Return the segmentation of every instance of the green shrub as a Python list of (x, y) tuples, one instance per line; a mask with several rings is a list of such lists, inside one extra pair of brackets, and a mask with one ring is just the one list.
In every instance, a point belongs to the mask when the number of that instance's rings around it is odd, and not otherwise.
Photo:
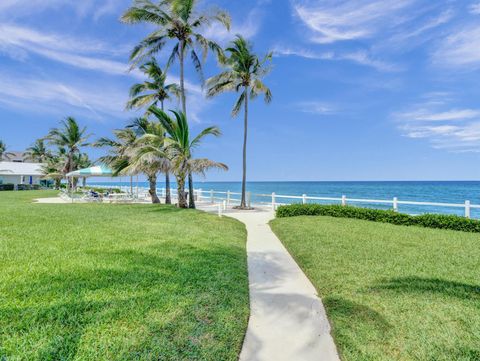
[(429, 228), (446, 229), (459, 231), (480, 233), (480, 221), (465, 218), (453, 215), (446, 215), (428, 214), (416, 216), (395, 212), (392, 210), (384, 210), (336, 205), (305, 204), (291, 204), (293, 205), (281, 206), (277, 209), (276, 216), (279, 218), (301, 216), (325, 216), (357, 219), (408, 226), (419, 226)]
[(13, 191), (14, 189), (14, 184), (0, 184), (0, 191)]

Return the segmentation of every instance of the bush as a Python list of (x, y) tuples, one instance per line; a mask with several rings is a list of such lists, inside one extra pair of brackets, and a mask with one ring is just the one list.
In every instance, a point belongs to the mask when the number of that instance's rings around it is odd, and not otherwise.
[(416, 216), (395, 212), (392, 210), (381, 210), (348, 206), (332, 205), (308, 204), (291, 204), (293, 205), (281, 206), (277, 209), (276, 216), (279, 218), (301, 216), (325, 216), (357, 219), (408, 226), (419, 226), (429, 228), (445, 229), (468, 232), (480, 233), (480, 221), (465, 218), (453, 215), (446, 215), (428, 214)]
[(14, 184), (0, 184), (0, 191), (13, 191), (14, 189)]
[(40, 186), (35, 184), (34, 185), (26, 184), (18, 184), (17, 186), (17, 190), (20, 191), (36, 190), (40, 190)]

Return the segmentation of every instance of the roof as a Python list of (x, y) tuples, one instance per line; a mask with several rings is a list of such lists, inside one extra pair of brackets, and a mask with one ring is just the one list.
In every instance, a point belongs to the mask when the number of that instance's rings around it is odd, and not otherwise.
[[(7, 151), (6, 154), (3, 155), (3, 161), (16, 162), (23, 162), (25, 157), (25, 152), (15, 151)], [(2, 160), (1, 158), (0, 161)]]
[(43, 175), (42, 168), (43, 164), (39, 163), (28, 163), (6, 162), (0, 162), (0, 175), (16, 175), (35, 176), (39, 176)]
[(66, 176), (69, 177), (112, 177), (113, 173), (114, 172), (110, 169), (106, 167), (102, 166), (94, 166), (92, 167), (83, 169), (72, 172), (67, 174)]

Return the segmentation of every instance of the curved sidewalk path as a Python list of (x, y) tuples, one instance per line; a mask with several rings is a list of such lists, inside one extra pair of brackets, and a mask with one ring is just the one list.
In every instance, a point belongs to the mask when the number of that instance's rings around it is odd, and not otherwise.
[(271, 230), (268, 223), (273, 217), (273, 212), (260, 210), (247, 212), (227, 211), (226, 215), (238, 219), (246, 225), (248, 233), (247, 245), (251, 312), (247, 333), (239, 361), (280, 361), (284, 360), (307, 361), (313, 360), (320, 361), (340, 360), (333, 339), (330, 334), (330, 326), (322, 303), (314, 287), (276, 236)]

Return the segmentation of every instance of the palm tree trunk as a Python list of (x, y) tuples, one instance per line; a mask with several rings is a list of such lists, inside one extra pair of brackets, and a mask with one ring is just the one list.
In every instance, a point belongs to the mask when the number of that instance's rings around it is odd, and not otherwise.
[(189, 208), (194, 209), (196, 208), (195, 203), (194, 195), (193, 178), (191, 173), (188, 174), (189, 198)]
[(178, 202), (178, 206), (181, 208), (188, 208), (187, 199), (186, 201), (185, 194), (185, 190), (184, 192), (185, 184), (185, 177), (183, 176), (179, 176), (181, 177), (177, 177), (177, 182)]
[(171, 204), (171, 190), (170, 179), (170, 175), (168, 171), (167, 170), (165, 177), (166, 190), (166, 194), (165, 203), (167, 204)]
[(240, 208), (247, 208), (246, 199), (246, 183), (247, 161), (247, 151), (248, 129), (248, 87), (245, 87), (245, 97), (244, 104), (245, 108), (244, 113), (245, 111), (244, 118), (244, 131), (243, 154), (243, 168), (242, 187), (242, 191)]
[(181, 40), (180, 45), (180, 52), (179, 56), (180, 66), (180, 88), (181, 92), (182, 110), (185, 115), (186, 115), (186, 96), (184, 80), (184, 58), (185, 42)]
[(157, 176), (155, 175), (150, 175), (149, 177), (148, 175), (149, 187), (149, 193), (151, 197), (153, 205), (154, 204), (158, 204), (160, 203), (160, 199), (159, 199), (156, 191), (157, 181)]
[(84, 177), (83, 176), (82, 183), (83, 188), (85, 188), (86, 187), (87, 179), (88, 178)]
[[(166, 191), (165, 204), (171, 204), (171, 195), (170, 176), (168, 169), (165, 174), (165, 183)], [(164, 100), (161, 100), (161, 110), (164, 111)], [(165, 132), (164, 137), (166, 137), (166, 133)]]

